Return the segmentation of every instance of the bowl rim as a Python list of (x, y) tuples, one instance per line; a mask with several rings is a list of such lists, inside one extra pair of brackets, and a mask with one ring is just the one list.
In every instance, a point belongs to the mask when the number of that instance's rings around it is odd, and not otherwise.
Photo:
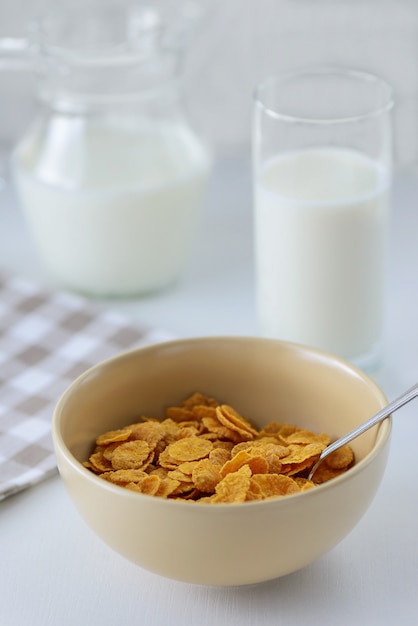
[(71, 452), (65, 442), (61, 432), (61, 410), (67, 398), (77, 386), (94, 371), (115, 362), (125, 359), (134, 354), (181, 345), (220, 341), (226, 341), (254, 343), (274, 343), (302, 351), (323, 359), (330, 360), (355, 374), (369, 384), (374, 390), (378, 398), (383, 404), (387, 403), (387, 398), (380, 386), (366, 373), (344, 359), (326, 351), (302, 344), (276, 339), (248, 336), (241, 336), (215, 335), (213, 336), (201, 336), (173, 339), (132, 348), (122, 351), (95, 364), (84, 371), (71, 382), (60, 396), (53, 410), (52, 423), (52, 435), (54, 446), (77, 473), (102, 489), (126, 498), (144, 498), (149, 502), (154, 502), (156, 506), (165, 506), (169, 500), (171, 506), (192, 507), (197, 505), (211, 511), (216, 510), (231, 510), (231, 504), (241, 507), (268, 506), (283, 506), (303, 496), (306, 499), (314, 497), (318, 492), (322, 493), (327, 490), (332, 489), (354, 477), (361, 472), (371, 463), (387, 444), (391, 434), (392, 426), (392, 416), (388, 417), (378, 425), (375, 440), (372, 448), (365, 457), (344, 473), (311, 489), (302, 492), (260, 500), (235, 503), (216, 503), (215, 507), (197, 501), (177, 500), (158, 497), (128, 490), (104, 480), (86, 468)]

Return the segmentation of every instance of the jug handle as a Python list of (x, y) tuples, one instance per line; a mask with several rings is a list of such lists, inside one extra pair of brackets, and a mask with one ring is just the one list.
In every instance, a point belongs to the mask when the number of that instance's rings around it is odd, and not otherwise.
[(27, 71), (31, 69), (31, 65), (28, 54), (29, 48), (28, 41), (22, 38), (5, 37), (0, 39), (0, 71), (7, 71), (14, 70)]
[[(0, 36), (0, 71), (20, 71), (27, 72), (33, 70), (28, 52), (29, 52), (29, 45), (26, 39), (7, 37), (1, 38)], [(1, 154), (0, 163), (0, 190), (3, 190), (9, 177), (7, 169), (5, 165), (5, 157)]]

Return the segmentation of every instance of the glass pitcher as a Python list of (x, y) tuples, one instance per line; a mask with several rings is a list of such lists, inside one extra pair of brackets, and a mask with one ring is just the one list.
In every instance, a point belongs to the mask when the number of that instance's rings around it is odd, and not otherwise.
[(181, 46), (159, 13), (151, 7), (110, 5), (103, 9), (103, 3), (98, 10), (76, 9), (56, 12), (34, 22), (16, 58), (26, 57), (36, 78), (39, 112), (14, 151), (11, 160), (12, 173), (21, 206), (41, 258), (52, 277), (60, 285), (96, 296), (126, 296), (146, 293), (168, 286), (181, 276), (191, 247), (210, 170), (210, 156), (207, 148), (190, 127), (183, 107), (180, 76)]

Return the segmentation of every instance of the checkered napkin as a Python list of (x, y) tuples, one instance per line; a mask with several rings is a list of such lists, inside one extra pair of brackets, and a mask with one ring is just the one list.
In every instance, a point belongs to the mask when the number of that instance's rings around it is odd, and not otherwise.
[(136, 346), (168, 339), (169, 335), (165, 332), (137, 326), (129, 322), (123, 315), (97, 307), (80, 297), (65, 292), (50, 292), (21, 277), (0, 273), (0, 500), (32, 485), (57, 472), (51, 437), (51, 418), (54, 407), (60, 395), (75, 378), (92, 365), (121, 351)]

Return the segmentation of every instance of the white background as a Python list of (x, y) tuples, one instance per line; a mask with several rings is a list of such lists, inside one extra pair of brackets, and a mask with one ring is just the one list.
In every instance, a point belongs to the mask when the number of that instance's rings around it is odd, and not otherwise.
[[(205, 135), (219, 154), (244, 154), (248, 152), (252, 93), (255, 85), (268, 74), (312, 64), (335, 64), (376, 73), (393, 85), (396, 97), (395, 121), (397, 162), (403, 166), (415, 165), (418, 151), (418, 6), (415, 0), (196, 0), (206, 13), (185, 57), (185, 85), (190, 113), (199, 131)], [(4, 72), (0, 76), (0, 139), (9, 143), (19, 135), (30, 116), (32, 86), (28, 76)], [(54, 7), (80, 4), (84, 7), (90, 0), (0, 0), (0, 36), (22, 36), (26, 22), (50, 4)], [(149, 4), (173, 5), (178, 7), (190, 0), (148, 0)], [(107, 0), (96, 0), (103, 7)], [(137, 0), (138, 4), (146, 4), (146, 0)]]

